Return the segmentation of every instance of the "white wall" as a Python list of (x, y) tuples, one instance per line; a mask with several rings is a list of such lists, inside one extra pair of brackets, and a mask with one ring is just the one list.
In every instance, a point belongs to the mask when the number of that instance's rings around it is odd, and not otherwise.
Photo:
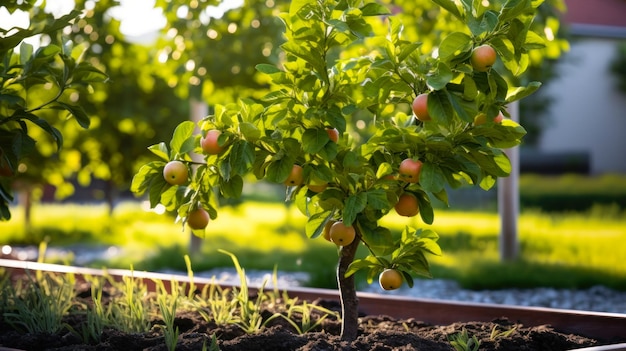
[(554, 102), (549, 108), (547, 114), (551, 120), (539, 139), (539, 148), (544, 152), (558, 151), (587, 151), (591, 159), (591, 173), (596, 174), (621, 172), (626, 174), (626, 94), (617, 90), (615, 78), (611, 76), (609, 66), (616, 53), (616, 46), (619, 40), (598, 38), (586, 39), (572, 39), (570, 52), (566, 53), (558, 67), (558, 78), (545, 87), (545, 93), (554, 98)]

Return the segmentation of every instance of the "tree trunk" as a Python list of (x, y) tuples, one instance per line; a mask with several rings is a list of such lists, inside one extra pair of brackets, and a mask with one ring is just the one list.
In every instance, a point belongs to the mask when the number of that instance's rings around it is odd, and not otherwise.
[[(200, 133), (200, 128), (199, 130), (198, 124), (203, 118), (207, 116), (208, 112), (208, 104), (201, 100), (190, 96), (189, 104), (190, 102), (190, 120), (194, 122), (196, 125), (195, 133)], [(203, 239), (195, 235), (189, 229), (189, 248), (188, 250), (191, 255), (200, 253)], [(195, 153), (191, 153), (192, 160), (195, 162), (204, 162), (203, 157)]]
[(24, 215), (24, 235), (26, 242), (36, 242), (34, 235), (32, 232), (32, 221), (31, 217), (32, 211), (32, 186), (23, 186), (25, 187), (19, 190), (19, 201), (23, 207)]
[(115, 191), (115, 187), (112, 180), (107, 180), (105, 183), (105, 200), (108, 207), (108, 215), (110, 219), (112, 217), (115, 205), (115, 200), (116, 196)]
[(339, 262), (337, 272), (337, 277), (340, 294), (342, 313), (341, 340), (352, 341), (357, 338), (358, 330), (358, 299), (356, 294), (356, 290), (354, 276), (345, 277), (348, 267), (353, 261), (360, 242), (358, 234), (354, 241), (350, 244), (341, 248), (340, 251)]

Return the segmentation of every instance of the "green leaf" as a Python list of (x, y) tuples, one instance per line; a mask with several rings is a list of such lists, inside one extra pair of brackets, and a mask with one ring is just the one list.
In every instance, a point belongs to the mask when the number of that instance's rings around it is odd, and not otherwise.
[(30, 120), (51, 136), (56, 142), (58, 148), (60, 149), (63, 144), (63, 137), (60, 131), (49, 123), (49, 122), (44, 119), (36, 117), (37, 116), (28, 113), (28, 117), (34, 117), (32, 118), (27, 118)]
[(477, 37), (487, 33), (493, 32), (497, 28), (498, 22), (498, 15), (496, 12), (489, 10), (482, 15), (478, 18), (471, 18), (468, 25), (473, 36)]
[(357, 225), (363, 241), (367, 243), (368, 247), (377, 255), (388, 255), (396, 249), (391, 231), (387, 228), (375, 225), (377, 223), (364, 223), (361, 221), (357, 221)]
[(506, 98), (507, 103), (514, 101), (520, 100), (530, 95), (540, 88), (541, 84), (542, 83), (534, 81), (529, 83), (527, 87), (517, 87), (510, 91), (509, 92)]
[(73, 82), (77, 82), (83, 84), (87, 83), (100, 82), (104, 82), (108, 80), (108, 76), (106, 74), (90, 64), (86, 62), (81, 62), (73, 69)]
[(388, 8), (380, 4), (372, 2), (373, 3), (368, 3), (364, 6), (360, 8), (362, 16), (373, 16), (386, 15), (390, 15), (391, 13)]
[(67, 104), (60, 101), (55, 102), (60, 105), (75, 117), (76, 120), (81, 127), (85, 129), (89, 128), (90, 124), (90, 120), (89, 117), (81, 106), (76, 106)]
[(384, 177), (393, 173), (393, 168), (390, 163), (386, 162), (382, 162), (379, 166), (376, 173), (376, 179), (380, 179)]
[(494, 158), (495, 163), (500, 170), (506, 174), (503, 176), (508, 176), (512, 170), (512, 167), (509, 159), (505, 153), (499, 150), (497, 150), (497, 152)]
[(367, 205), (372, 208), (376, 210), (382, 210), (390, 208), (389, 200), (388, 200), (386, 192), (382, 189), (374, 189), (366, 192), (367, 196)]
[(343, 211), (343, 221), (346, 226), (350, 226), (353, 225), (357, 215), (363, 211), (366, 207), (367, 203), (367, 194), (363, 192), (355, 195), (351, 195), (346, 199)]
[(162, 178), (162, 172), (165, 162), (161, 161), (154, 161), (143, 165), (134, 176), (132, 180), (130, 189), (134, 194), (142, 195), (148, 187), (152, 181), (152, 178), (158, 175)]
[(482, 178), (479, 184), (479, 185), (482, 189), (486, 191), (491, 189), (496, 183), (496, 178), (492, 176), (484, 176), (486, 177)]
[(23, 42), (20, 46), (20, 62), (24, 64), (27, 63), (32, 56), (33, 52), (33, 45), (30, 44), (26, 42)]
[(470, 123), (474, 120), (473, 116), (476, 114), (476, 110), (467, 111), (473, 109), (475, 105), (467, 102), (453, 93), (447, 93), (448, 97), (452, 107), (458, 116), (464, 121)]
[(476, 83), (473, 78), (469, 75), (465, 75), (463, 78), (463, 99), (464, 99), (468, 101), (474, 101), (478, 95), (478, 89)]
[(243, 178), (238, 175), (233, 175), (230, 179), (226, 180), (223, 179), (220, 184), (220, 189), (223, 196), (227, 198), (237, 198), (241, 197), (242, 192), (243, 188)]
[(16, 95), (12, 95), (7, 93), (2, 93), (4, 94), (0, 94), (0, 102), (5, 101), (9, 106), (13, 106), (18, 105), (16, 106), (24, 107), (25, 103), (26, 103), (24, 99), (20, 96)]
[(282, 71), (280, 69), (273, 65), (269, 64), (257, 64), (255, 67), (257, 71), (267, 74), (282, 73)]
[(319, 200), (318, 201), (318, 205), (325, 210), (332, 210), (336, 209), (340, 210), (343, 209), (345, 195), (340, 189), (336, 188), (328, 188), (318, 196)]
[(400, 52), (397, 56), (398, 62), (399, 63), (403, 62), (405, 59), (421, 46), (421, 43), (408, 43), (410, 44), (403, 45)]
[(527, 34), (526, 39), (523, 46), (525, 50), (530, 51), (530, 50), (541, 49), (545, 48), (546, 46), (544, 39), (538, 34), (532, 31), (528, 31)]
[(424, 190), (429, 191), (434, 193), (439, 192), (444, 189), (445, 181), (445, 176), (442, 169), (436, 164), (427, 162), (422, 165), (420, 176), (420, 184)]
[(255, 155), (254, 148), (251, 144), (244, 140), (239, 140), (232, 144), (230, 153), (228, 159), (228, 161), (233, 172), (240, 175), (247, 173), (254, 163)]
[(182, 153), (181, 149), (186, 140), (192, 136), (195, 128), (195, 123), (191, 121), (184, 121), (179, 124), (174, 131), (173, 136), (170, 142), (170, 150), (174, 155)]
[(271, 182), (278, 183), (283, 183), (289, 176), (294, 164), (292, 160), (288, 158), (283, 158), (269, 163), (266, 172), (266, 179)]
[[(149, 191), (149, 199), (151, 208), (156, 207), (161, 201), (162, 195), (169, 189), (177, 188), (172, 186), (166, 182), (164, 176), (154, 176), (150, 178)], [(170, 194), (175, 194), (175, 190), (171, 190)]]
[(509, 175), (511, 168), (507, 157), (501, 150), (492, 148), (479, 148), (470, 150), (466, 155), (466, 156), (475, 163), (485, 172), (489, 175), (496, 177), (504, 177)]
[(426, 193), (421, 196), (416, 196), (419, 204), (419, 213), (422, 220), (427, 224), (432, 224), (434, 221), (434, 211), (431, 203)]
[(464, 33), (460, 32), (453, 32), (444, 38), (441, 43), (439, 47), (439, 58), (443, 61), (448, 62), (456, 57), (466, 55), (472, 48), (473, 43), (472, 38), (468, 35)]
[(452, 123), (454, 112), (453, 108), (448, 98), (446, 91), (432, 91), (428, 97), (427, 103), (427, 107), (429, 114), (434, 121), (438, 123), (447, 125)]
[(197, 140), (195, 137), (191, 136), (192, 137), (187, 138), (182, 144), (179, 151), (180, 154), (187, 154), (192, 152), (197, 146)]
[(442, 191), (434, 193), (433, 194), (435, 197), (436, 198), (444, 204), (449, 207), (449, 203), (448, 194), (445, 188)]
[(160, 143), (149, 146), (148, 149), (150, 151), (157, 156), (167, 162), (168, 161), (170, 160), (169, 155), (169, 149), (168, 151), (167, 146), (164, 142), (160, 142)]
[(337, 144), (333, 142), (329, 142), (325, 144), (325, 146), (319, 151), (318, 155), (323, 159), (329, 162), (333, 161), (336, 157), (338, 153), (339, 148)]
[(35, 59), (47, 60), (61, 53), (62, 51), (60, 47), (56, 45), (46, 45), (48, 46), (41, 47), (36, 51), (35, 55)]
[(529, 11), (533, 11), (530, 0), (507, 0), (507, 1), (502, 8), (500, 12), (499, 19), (501, 22), (505, 22), (509, 20), (517, 17)]
[(261, 136), (262, 135), (261, 130), (257, 128), (254, 124), (247, 122), (242, 122), (239, 126), (240, 130), (242, 134), (245, 139), (252, 143), (256, 142)]
[(307, 129), (302, 136), (302, 147), (304, 152), (312, 154), (317, 154), (330, 140), (328, 134), (325, 130), (321, 129)]
[(506, 37), (501, 36), (494, 38), (491, 42), (491, 44), (498, 54), (506, 69), (507, 69), (515, 74), (519, 71), (519, 65), (518, 58), (516, 55), (516, 49), (514, 43)]
[(460, 20), (463, 21), (465, 16), (461, 14), (461, 13), (454, 0), (431, 0), (435, 3), (449, 12), (454, 16)]
[(348, 267), (347, 272), (346, 270), (345, 276), (348, 277), (352, 275), (360, 270), (365, 269), (378, 269), (380, 272), (384, 268), (378, 259), (370, 254), (366, 257), (361, 259), (357, 259), (352, 262)]
[(316, 238), (321, 235), (327, 222), (334, 216), (334, 211), (326, 211), (322, 212), (316, 213), (309, 217), (305, 227), (305, 231), (306, 235), (310, 238)]
[(450, 68), (443, 62), (439, 62), (436, 71), (433, 73), (428, 75), (427, 79), (427, 83), (432, 89), (436, 90), (440, 90), (444, 88), (453, 78), (453, 74)]

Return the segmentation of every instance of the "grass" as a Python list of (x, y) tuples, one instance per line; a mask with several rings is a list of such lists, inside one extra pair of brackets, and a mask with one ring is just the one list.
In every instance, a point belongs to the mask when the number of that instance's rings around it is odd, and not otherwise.
[[(613, 207), (597, 207), (584, 213), (544, 213), (528, 210), (521, 214), (519, 221), (520, 258), (514, 262), (500, 263), (498, 248), (499, 219), (496, 212), (479, 212), (437, 211), (432, 228), (441, 235), (440, 244), (445, 254), (441, 257), (430, 257), (434, 277), (458, 280), (463, 287), (479, 289), (487, 288), (549, 286), (555, 287), (582, 288), (599, 284), (626, 291), (626, 267), (623, 263), (622, 253), (626, 251), (626, 213)], [(311, 286), (335, 288), (336, 247), (320, 238), (311, 240), (304, 235), (305, 218), (294, 207), (290, 208), (281, 203), (261, 203), (257, 202), (221, 209), (218, 219), (210, 223), (199, 253), (191, 256), (196, 272), (217, 267), (233, 267), (230, 258), (216, 250), (223, 249), (234, 253), (246, 270), (257, 269), (272, 270), (276, 265), (280, 270), (309, 272), (312, 277)], [(183, 257), (187, 252), (189, 236), (172, 217), (142, 210), (138, 203), (124, 203), (116, 207), (110, 219), (105, 206), (41, 205), (35, 208), (33, 225), (34, 243), (47, 238), (50, 246), (69, 245), (79, 243), (89, 245), (121, 245), (124, 249), (123, 254), (105, 262), (94, 262), (91, 266), (128, 268), (132, 266), (137, 270), (158, 270), (165, 267), (185, 271), (186, 267)], [(0, 223), (0, 240), (5, 243), (24, 243), (28, 241), (20, 218), (21, 212), (17, 208), (12, 210), (15, 219)], [(408, 219), (391, 213), (382, 222), (398, 234), (405, 225), (423, 226), (419, 219)]]

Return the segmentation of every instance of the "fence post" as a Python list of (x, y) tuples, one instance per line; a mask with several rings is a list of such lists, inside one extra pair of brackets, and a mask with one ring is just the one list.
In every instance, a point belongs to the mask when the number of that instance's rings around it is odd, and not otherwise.
[[(501, 261), (510, 261), (515, 260), (518, 256), (518, 226), (519, 204), (519, 170), (520, 166), (519, 157), (519, 146), (504, 150), (505, 154), (509, 157), (512, 167), (510, 176), (505, 178), (499, 178), (497, 190), (498, 194), (498, 208), (500, 220), (500, 229), (499, 248)], [(519, 122), (519, 104), (516, 100), (509, 105), (509, 112), (513, 121)]]

